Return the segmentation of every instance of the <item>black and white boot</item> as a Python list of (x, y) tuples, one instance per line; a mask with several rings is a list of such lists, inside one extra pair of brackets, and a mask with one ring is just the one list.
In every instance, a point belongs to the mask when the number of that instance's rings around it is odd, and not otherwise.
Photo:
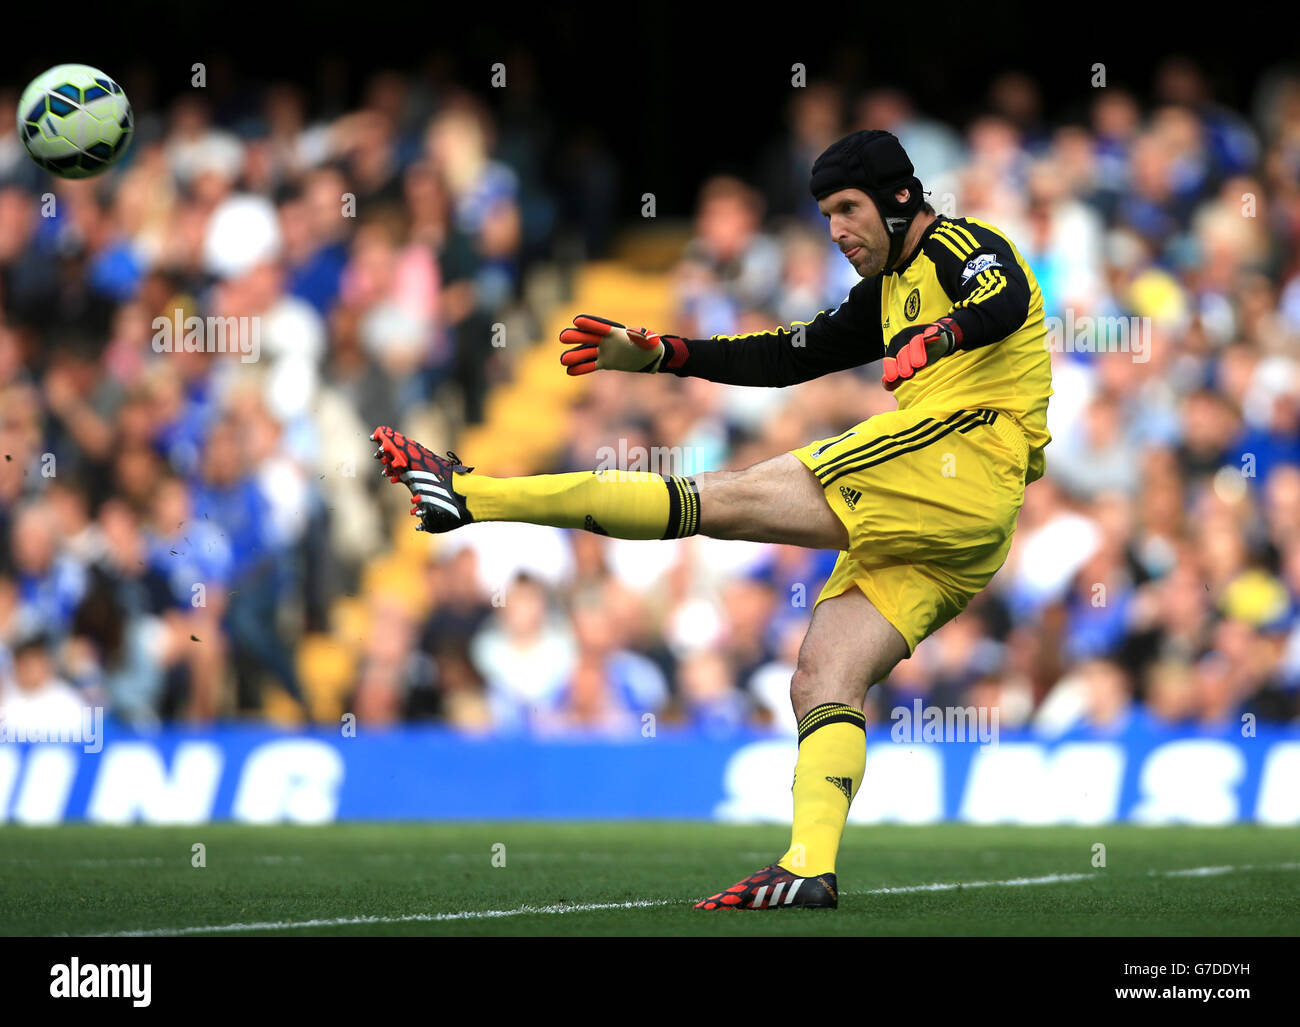
[(411, 514), (421, 518), (416, 530), (439, 533), (448, 531), (474, 521), (463, 496), (454, 490), (453, 475), (470, 473), (473, 469), (464, 465), (450, 450), (443, 458), (389, 426), (378, 426), (369, 438), (380, 445), (374, 455), (383, 465), (381, 472), (392, 482), (405, 484), (411, 493)]

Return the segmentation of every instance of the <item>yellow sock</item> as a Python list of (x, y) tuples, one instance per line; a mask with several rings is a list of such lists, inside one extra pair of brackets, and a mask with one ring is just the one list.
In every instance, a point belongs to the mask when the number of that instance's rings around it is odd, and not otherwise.
[(794, 813), (791, 846), (778, 862), (784, 868), (802, 877), (835, 872), (836, 857), (852, 799), (861, 783), (865, 765), (865, 717), (859, 708), (840, 703), (824, 703), (808, 712), (799, 723), (799, 751), (793, 787)]
[(456, 475), (454, 488), (464, 496), (474, 520), (524, 522), (579, 529), (625, 539), (656, 539), (685, 537), (695, 533), (699, 526), (699, 494), (693, 479), (638, 471), (605, 470), (499, 479), (473, 474)]

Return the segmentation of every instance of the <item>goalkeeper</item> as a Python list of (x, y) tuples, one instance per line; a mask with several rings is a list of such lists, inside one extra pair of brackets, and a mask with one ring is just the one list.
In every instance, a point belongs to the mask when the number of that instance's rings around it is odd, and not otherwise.
[(791, 846), (776, 862), (697, 905), (706, 910), (837, 906), (836, 856), (851, 802), (862, 782), (865, 762), (864, 702), (868, 690), (981, 590), (1006, 559), (1026, 485), (1043, 474), (1050, 364), (1040, 291), (1032, 271), (1008, 237), (982, 220), (936, 216), (898, 139), (885, 131), (858, 131), (832, 144), (813, 165), (810, 186), (836, 245), (862, 278), (837, 309), (765, 334), (692, 340), (633, 328), (585, 314), (561, 334), (561, 362), (571, 375), (603, 370), (668, 373), (739, 385), (782, 387), (882, 359), (882, 383), (897, 398), (898, 408), (750, 468), (684, 477), (617, 471), (497, 479), (471, 474), (452, 453), (445, 460), (387, 426), (373, 433), (386, 474), (409, 487), (421, 530), (442, 532), (473, 521), (511, 520), (582, 529), (628, 539), (677, 538), (693, 534), (840, 550), (839, 560), (817, 601), (790, 686), (799, 739)]

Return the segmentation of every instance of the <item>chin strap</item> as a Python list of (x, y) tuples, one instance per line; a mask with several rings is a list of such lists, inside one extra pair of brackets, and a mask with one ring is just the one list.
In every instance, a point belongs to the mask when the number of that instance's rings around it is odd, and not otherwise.
[(902, 227), (895, 231), (889, 233), (890, 245), (885, 268), (887, 272), (893, 270), (899, 263), (906, 235), (911, 223), (911, 219), (906, 220), (893, 218), (885, 218), (887, 232), (891, 221), (903, 221)]
[(924, 203), (924, 196), (919, 180), (913, 178), (908, 186), (910, 193), (907, 203), (898, 204), (893, 197), (893, 190), (877, 190), (870, 194), (880, 213), (890, 241), (890, 247), (886, 265), (886, 271), (894, 269), (900, 261), (905, 238), (912, 222)]

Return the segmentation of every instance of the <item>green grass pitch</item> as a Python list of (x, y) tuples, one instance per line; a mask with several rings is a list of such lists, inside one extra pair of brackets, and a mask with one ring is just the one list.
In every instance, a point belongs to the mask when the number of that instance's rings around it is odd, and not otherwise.
[[(700, 913), (690, 905), (779, 856), (789, 838), (786, 827), (639, 822), (344, 825), (313, 827), (0, 827), (0, 935), (173, 934), (218, 935), (850, 935), (1300, 935), (1300, 833), (1292, 829), (1222, 828), (889, 826), (848, 828), (839, 864), (840, 910)], [(207, 867), (192, 867), (195, 844), (203, 844)], [(1093, 868), (1093, 850), (1105, 845), (1106, 867)]]

